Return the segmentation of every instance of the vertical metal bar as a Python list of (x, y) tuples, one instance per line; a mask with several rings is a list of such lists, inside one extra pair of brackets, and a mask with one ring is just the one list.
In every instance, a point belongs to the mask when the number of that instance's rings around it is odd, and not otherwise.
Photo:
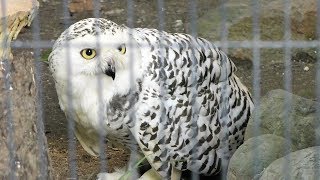
[[(77, 170), (76, 149), (76, 141), (74, 133), (75, 128), (75, 124), (74, 120), (75, 120), (74, 112), (72, 109), (73, 105), (72, 96), (72, 82), (70, 78), (70, 77), (72, 70), (72, 66), (70, 62), (71, 57), (70, 54), (70, 45), (67, 41), (65, 44), (62, 45), (66, 46), (66, 50), (67, 64), (66, 70), (68, 74), (67, 83), (67, 89), (66, 91), (68, 103), (68, 110), (66, 113), (67, 118), (68, 122), (68, 160), (69, 168), (70, 172), (69, 172), (71, 180), (72, 179), (77, 179)], [(68, 9), (68, 0), (64, 0), (62, 4), (63, 6), (63, 19), (65, 27), (65, 30), (71, 24), (70, 19), (70, 15)]]
[[(260, 85), (261, 79), (261, 73), (260, 64), (261, 62), (260, 55), (261, 57), (259, 44), (260, 38), (260, 5), (258, 0), (252, 0), (252, 16), (253, 46), (253, 95), (253, 99), (255, 106), (255, 110), (253, 114), (254, 124), (253, 131), (255, 136), (261, 135), (260, 134), (260, 127), (261, 123), (260, 114), (260, 103), (261, 89)], [(254, 174), (257, 174), (261, 168), (261, 164), (257, 161), (256, 157), (258, 157), (259, 153), (257, 149), (253, 154), (253, 159), (254, 163), (253, 170)], [(258, 142), (254, 142), (253, 147), (254, 145), (255, 147)]]
[(158, 24), (159, 27), (158, 28), (160, 32), (164, 31), (165, 25), (165, 13), (164, 15), (165, 10), (164, 5), (164, 1), (162, 0), (157, 0), (157, 8), (159, 21)]
[[(226, 126), (230, 119), (228, 115), (226, 115), (227, 109), (229, 109), (229, 105), (227, 91), (227, 83), (229, 82), (221, 82), (221, 95), (222, 101), (221, 103), (222, 105), (219, 110), (219, 120), (221, 124), (221, 131), (223, 135), (223, 146), (224, 151), (228, 151), (229, 143), (228, 139), (229, 134), (228, 127)], [(227, 56), (228, 48), (228, 37), (227, 18), (228, 12), (226, 6), (226, 1), (222, 0), (219, 1), (220, 4), (219, 11), (221, 18), (221, 27), (220, 31), (221, 41), (221, 49)], [(225, 180), (227, 175), (227, 165), (224, 159), (224, 157), (221, 157), (221, 179)], [(226, 58), (221, 57), (221, 77), (227, 77), (226, 72), (227, 74)]]
[[(98, 85), (97, 92), (98, 96), (102, 98), (98, 98), (98, 108), (97, 112), (98, 116), (96, 117), (100, 118), (98, 120), (101, 128), (98, 133), (99, 133), (99, 148), (100, 152), (99, 156), (100, 164), (100, 172), (106, 172), (107, 170), (107, 165), (105, 149), (106, 147), (104, 132), (104, 117), (103, 113), (105, 112), (103, 104), (102, 91), (103, 84), (100, 76), (97, 76), (97, 87)], [(100, 19), (100, 13), (99, 8), (101, 5), (100, 1), (98, 0), (94, 0), (93, 3), (93, 15), (97, 21), (99, 17)], [(100, 40), (101, 34), (102, 32), (99, 31), (96, 36), (96, 49), (100, 49), (101, 47), (101, 38)], [(100, 55), (98, 60), (99, 64), (100, 64), (102, 60)]]
[[(165, 10), (164, 5), (164, 1), (162, 0), (157, 0), (157, 6), (158, 18), (159, 42), (159, 55), (160, 59), (159, 64), (161, 69), (159, 73), (160, 79), (163, 83), (166, 81), (166, 76), (162, 76), (162, 73), (164, 73), (164, 63), (165, 47), (163, 33), (165, 25), (165, 13), (164, 15)], [(160, 118), (162, 122), (167, 122), (167, 118), (165, 114), (165, 113), (162, 112)], [(164, 88), (160, 81), (160, 88), (161, 86), (160, 92), (160, 96), (163, 96), (164, 94)], [(161, 100), (161, 108), (164, 108), (164, 104)]]
[[(285, 64), (284, 82), (285, 90), (291, 93), (287, 94), (284, 101), (284, 114), (285, 112), (284, 121), (284, 135), (286, 140), (285, 147), (285, 154), (289, 154), (291, 151), (291, 131), (290, 133), (291, 127), (291, 123), (292, 116), (291, 112), (292, 106), (292, 94), (291, 96), (292, 88), (292, 74), (291, 53), (291, 46), (289, 42), (291, 38), (291, 22), (290, 18), (291, 6), (291, 0), (285, 0), (284, 3), (284, 38), (285, 48), (284, 46), (285, 54), (285, 58), (284, 56)], [(291, 171), (290, 162), (290, 155), (286, 156), (285, 157), (285, 163), (283, 168), (285, 177), (287, 179), (291, 179), (290, 176), (290, 169)]]
[[(190, 25), (190, 33), (193, 37), (197, 38), (197, 8), (196, 10), (197, 5), (195, 0), (189, 0), (188, 3), (188, 16), (191, 18), (189, 19)], [(196, 125), (195, 126), (191, 125), (191, 127), (197, 127), (196, 123), (197, 121), (195, 114), (199, 114), (198, 109), (198, 104), (196, 104), (197, 86), (197, 82), (195, 85), (191, 87), (191, 95), (192, 99), (191, 99), (190, 103), (192, 106), (192, 110), (191, 117), (192, 115), (191, 123)], [(192, 85), (195, 81), (196, 82), (197, 76), (197, 70), (196, 66), (197, 62), (195, 55), (195, 49), (198, 48), (194, 45), (192, 41), (191, 42), (191, 59), (192, 63), (191, 70), (191, 79)], [(200, 176), (196, 173), (192, 172), (191, 176), (192, 180), (198, 180)], [(191, 155), (191, 159), (195, 159), (194, 154), (197, 152), (191, 151), (193, 152)], [(197, 139), (193, 139), (190, 141), (197, 141)]]
[(188, 12), (190, 19), (191, 23), (190, 21), (190, 33), (193, 37), (197, 37), (198, 33), (197, 24), (197, 1), (193, 0), (189, 0), (188, 2), (189, 2), (188, 6), (189, 8)]
[[(131, 49), (137, 48), (139, 47), (134, 47), (133, 42), (132, 36), (134, 25), (135, 14), (134, 13), (134, 7), (135, 1), (133, 0), (127, 0), (127, 25), (129, 29), (128, 30), (128, 48)], [(130, 86), (133, 93), (129, 93), (129, 97), (128, 95), (129, 101), (130, 101), (136, 97), (133, 96), (135, 96), (134, 92), (136, 91), (135, 86), (136, 81), (135, 83), (134, 75), (135, 73), (133, 67), (136, 60), (134, 57), (133, 50), (131, 50), (129, 55), (129, 59), (130, 77), (128, 77), (130, 81)], [(137, 155), (138, 149), (139, 147), (134, 144), (136, 143), (132, 143), (132, 147), (130, 154), (130, 158), (128, 166), (128, 170), (132, 171), (131, 178), (132, 179), (136, 179), (140, 178), (138, 176), (137, 169), (133, 169), (135, 163), (138, 163), (134, 161), (137, 160), (138, 154)], [(136, 121), (136, 117), (134, 112), (130, 112), (129, 117), (135, 124)], [(134, 141), (135, 141), (134, 137), (131, 137), (133, 142)], [(144, 47), (145, 46), (141, 47), (144, 48)]]
[(224, 0), (219, 0), (219, 5), (220, 3), (219, 9), (219, 13), (221, 17), (221, 26), (220, 33), (221, 43), (221, 47), (222, 51), (226, 53), (227, 55), (228, 49), (228, 44), (227, 46), (228, 40), (227, 42), (228, 36), (227, 20), (227, 16), (228, 12), (225, 6), (226, 1)]
[[(316, 66), (316, 81), (315, 79), (316, 87), (316, 105), (316, 115), (315, 120), (316, 118), (316, 124), (320, 124), (320, 0), (317, 0), (317, 10), (316, 29), (316, 35), (318, 43), (317, 47), (316, 48), (317, 61)], [(320, 146), (320, 134), (316, 133), (315, 134), (315, 146)], [(316, 156), (316, 160), (315, 164), (320, 164), (320, 151), (317, 151), (315, 155)], [(320, 171), (318, 167), (315, 167), (315, 176), (313, 177), (320, 177)]]
[[(157, 0), (157, 7), (158, 17), (159, 43), (159, 65), (161, 69), (159, 73), (160, 78), (160, 96), (163, 97), (165, 91), (163, 85), (166, 81), (166, 76), (162, 75), (164, 73), (164, 60), (166, 44), (164, 43), (164, 39), (163, 35), (165, 26), (165, 14), (164, 1), (162, 0)], [(166, 115), (162, 110), (160, 117), (160, 118), (163, 123), (167, 123), (168, 120)], [(164, 102), (162, 100), (160, 106), (160, 109), (165, 108), (164, 106)], [(160, 132), (164, 130), (162, 128), (158, 130), (160, 131)]]
[[(7, 118), (7, 136), (8, 134), (7, 140), (7, 144), (9, 156), (9, 165), (10, 169), (9, 174), (8, 176), (10, 180), (12, 180), (16, 179), (15, 172), (16, 172), (15, 159), (14, 153), (16, 148), (15, 146), (14, 135), (14, 125), (12, 112), (13, 106), (13, 102), (11, 94), (12, 87), (11, 84), (12, 84), (11, 79), (11, 66), (9, 60), (9, 53), (4, 53), (2, 57), (0, 57), (0, 62), (2, 66), (2, 70), (4, 73), (4, 83), (6, 95), (4, 111), (5, 109), (6, 113), (5, 114)], [(9, 40), (8, 39), (9, 35), (7, 31), (7, 4), (6, 0), (1, 0), (2, 21), (2, 29), (3, 37), (0, 48), (4, 49), (8, 49), (9, 43), (8, 45)]]
[[(38, 143), (40, 164), (38, 164), (40, 169), (40, 178), (47, 179), (48, 177), (48, 169), (47, 164), (48, 166), (48, 160), (46, 154), (44, 135), (44, 119), (43, 98), (43, 87), (41, 78), (42, 70), (42, 63), (40, 59), (40, 48), (35, 46), (33, 46), (34, 54), (33, 54), (35, 61), (34, 60), (35, 74), (36, 91), (37, 103), (37, 119), (36, 123), (37, 131), (37, 143)], [(37, 10), (34, 20), (33, 18), (32, 29), (32, 34), (33, 42), (36, 43), (40, 41), (41, 40), (40, 35), (40, 22), (38, 12)], [(36, 6), (35, 1), (33, 1), (33, 6)]]
[[(165, 46), (163, 34), (165, 26), (165, 14), (164, 1), (162, 0), (157, 0), (158, 21), (159, 39), (159, 52), (161, 72), (159, 73), (160, 75), (160, 79), (164, 84), (166, 80), (166, 76), (162, 76), (161, 74), (164, 73), (164, 64)], [(162, 96), (164, 92), (163, 85), (161, 85), (160, 95)], [(166, 117), (164, 113), (161, 114), (161, 119), (165, 119), (165, 123), (167, 121)], [(163, 107), (163, 102), (161, 102), (161, 106)]]

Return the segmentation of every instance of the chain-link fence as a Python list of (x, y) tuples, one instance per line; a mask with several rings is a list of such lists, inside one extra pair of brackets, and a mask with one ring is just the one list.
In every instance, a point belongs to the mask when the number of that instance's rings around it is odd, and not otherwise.
[[(105, 127), (107, 109), (112, 109), (111, 115), (118, 116), (129, 113), (127, 117), (134, 122), (138, 121), (136, 112), (124, 108), (125, 103), (136, 103), (135, 97), (140, 97), (138, 93), (129, 93), (122, 97), (117, 97), (119, 102), (114, 102), (115, 106), (105, 105), (104, 98), (109, 80), (105, 81), (103, 77), (97, 76), (95, 84), (83, 83), (84, 86), (98, 86), (91, 92), (100, 97), (93, 102), (87, 101), (98, 111), (93, 115), (88, 108), (86, 112), (76, 112), (79, 102), (73, 93), (82, 82), (74, 82), (73, 72), (77, 70), (73, 61), (69, 60), (73, 58), (72, 52), (78, 44), (68, 42), (64, 44), (63, 55), (66, 60), (66, 87), (56, 95), (57, 80), (53, 80), (48, 67), (44, 65), (58, 36), (72, 24), (81, 19), (90, 17), (110, 19), (118, 24), (124, 24), (129, 28), (140, 27), (154, 28), (159, 29), (159, 63), (163, 70), (169, 45), (166, 35), (160, 33), (162, 31), (187, 33), (195, 37), (204, 37), (228, 55), (234, 62), (239, 70), (235, 73), (251, 92), (255, 108), (252, 114), (244, 137), (246, 146), (240, 148), (237, 157), (233, 158), (229, 169), (223, 168), (218, 178), (228, 179), (274, 179), (278, 175), (286, 179), (297, 179), (302, 178), (319, 179), (319, 152), (307, 151), (306, 148), (317, 146), (319, 141), (318, 129), (320, 108), (318, 104), (320, 79), (319, 72), (319, 40), (320, 32), (319, 11), (320, 1), (310, 0), (304, 2), (285, 0), (261, 1), (249, 0), (245, 1), (233, 0), (228, 1), (188, 0), (178, 2), (169, 0), (145, 1), (132, 0), (122, 1), (64, 1), (40, 2), (40, 6), (34, 17), (29, 17), (32, 21), (30, 28), (20, 33), (19, 38), (10, 44), (14, 57), (12, 61), (9, 53), (1, 53), (1, 101), (3, 113), (0, 117), (4, 124), (1, 130), (4, 144), (0, 144), (1, 148), (6, 146), (8, 163), (0, 160), (0, 166), (8, 166), (10, 170), (4, 177), (18, 179), (20, 165), (25, 160), (15, 152), (21, 144), (16, 142), (17, 131), (14, 110), (19, 99), (14, 99), (15, 83), (15, 72), (16, 55), (29, 58), (20, 52), (32, 52), (34, 80), (36, 90), (32, 97), (36, 98), (36, 116), (35, 125), (37, 152), (40, 160), (37, 165), (40, 179), (48, 178), (48, 163), (46, 139), (40, 134), (46, 134), (55, 178), (72, 179), (91, 178), (95, 179), (97, 172), (110, 172), (125, 165), (131, 156), (133, 170), (125, 170), (124, 174), (137, 178), (135, 172), (142, 163), (137, 157), (141, 150), (137, 142), (130, 148), (137, 150), (128, 153), (120, 148), (111, 146), (106, 142), (105, 137), (109, 132), (104, 128), (96, 128), (95, 137), (99, 143), (99, 158), (94, 158), (88, 155), (76, 140), (79, 136), (79, 116), (89, 116), (95, 116), (99, 127)], [(1, 0), (2, 25), (1, 44), (2, 49), (10, 49), (7, 40), (12, 30), (8, 23), (7, 6), (14, 1)], [(127, 79), (129, 88), (135, 86), (134, 66), (136, 54), (129, 49), (136, 49), (135, 39), (129, 39), (126, 43), (129, 55), (128, 64), (130, 75)], [(198, 80), (196, 54), (197, 44), (190, 44), (192, 64), (190, 78), (191, 82)], [(96, 32), (95, 49), (117, 45), (116, 40), (103, 41), (104, 32)], [(233, 99), (223, 85), (221, 89), (222, 98)], [(204, 179), (195, 173), (182, 175), (187, 179)], [(143, 51), (149, 51), (150, 45), (141, 43), (139, 48)], [(191, 86), (190, 94), (198, 94), (199, 90), (197, 86)], [(167, 90), (163, 86), (158, 93), (161, 100)], [(273, 134), (272, 139), (256, 137), (262, 134)], [(170, 116), (158, 113), (166, 122), (170, 122)], [(222, 71), (228, 68), (224, 61), (220, 63)], [(231, 101), (227, 100), (225, 109), (231, 109)], [(270, 92), (274, 89), (283, 89), (287, 92)], [(76, 29), (68, 29), (66, 36), (70, 35)], [(128, 138), (136, 139), (128, 129)], [(131, 29), (127, 33), (130, 38), (135, 30)], [(284, 159), (277, 164), (273, 165), (278, 158)], [(198, 118), (191, 117), (191, 122), (197, 122)], [(58, 96), (62, 106), (63, 112), (59, 108)], [(161, 76), (160, 80), (164, 82), (169, 81)], [(99, 59), (99, 65), (103, 65), (103, 60)], [(87, 99), (94, 99), (89, 93)], [(309, 100), (299, 97), (294, 94), (311, 99)], [(199, 138), (189, 140), (200, 142)], [(122, 131), (122, 126), (114, 131)], [(199, 114), (199, 110), (190, 114)], [(274, 173), (275, 169), (281, 174)], [(33, 1), (34, 7), (38, 3)], [(88, 133), (94, 130), (89, 128)], [(147, 154), (144, 158), (149, 160)], [(84, 46), (82, 41), (79, 46)], [(308, 156), (312, 156), (308, 162)], [(68, 120), (64, 121), (65, 115)]]

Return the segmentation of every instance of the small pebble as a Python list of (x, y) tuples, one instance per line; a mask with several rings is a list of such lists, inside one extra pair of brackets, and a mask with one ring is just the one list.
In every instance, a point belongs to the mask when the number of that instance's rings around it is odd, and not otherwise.
[(20, 161), (16, 161), (15, 163), (17, 168), (20, 169), (21, 167), (21, 165)]
[(115, 9), (105, 12), (106, 15), (111, 15), (120, 14), (125, 10), (123, 9)]
[(179, 27), (183, 25), (183, 24), (182, 20), (176, 20), (175, 23), (175, 27)]
[(309, 71), (309, 67), (307, 66), (305, 66), (304, 69), (304, 71)]

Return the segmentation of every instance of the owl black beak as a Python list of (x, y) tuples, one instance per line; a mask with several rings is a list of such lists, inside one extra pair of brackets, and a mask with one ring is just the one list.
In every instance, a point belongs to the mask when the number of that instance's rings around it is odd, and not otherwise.
[(107, 68), (104, 72), (105, 74), (111, 77), (112, 77), (113, 81), (115, 78), (115, 67), (110, 65), (109, 64)]

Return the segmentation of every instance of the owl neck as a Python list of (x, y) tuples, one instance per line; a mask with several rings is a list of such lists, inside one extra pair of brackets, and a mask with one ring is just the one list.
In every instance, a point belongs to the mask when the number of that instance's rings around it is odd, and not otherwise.
[(123, 125), (129, 126), (134, 123), (133, 118), (134, 114), (132, 110), (134, 109), (133, 107), (135, 106), (139, 99), (139, 94), (141, 83), (137, 83), (137, 88), (130, 89), (126, 94), (113, 94), (113, 95), (109, 100), (106, 107), (107, 107), (107, 118), (110, 126), (114, 126), (118, 129), (120, 127), (123, 127)]

